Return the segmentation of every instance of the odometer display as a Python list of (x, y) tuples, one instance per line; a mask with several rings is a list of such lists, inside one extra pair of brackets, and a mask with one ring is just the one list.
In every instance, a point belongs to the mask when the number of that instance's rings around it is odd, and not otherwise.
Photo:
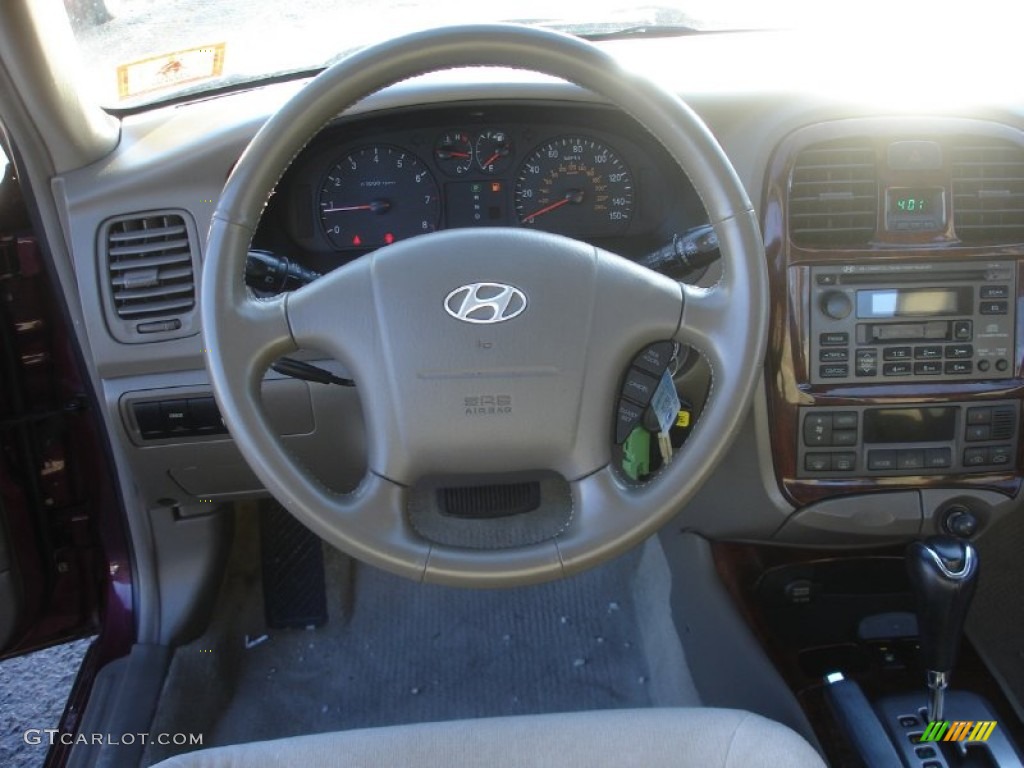
[(522, 225), (573, 236), (602, 236), (622, 234), (628, 228), (633, 212), (634, 184), (629, 171), (619, 156), (607, 146), (591, 138), (582, 136), (567, 136), (557, 138), (535, 149), (522, 165), (516, 178), (514, 201), (518, 220)]
[(420, 159), (405, 150), (390, 145), (370, 145), (353, 151), (343, 157), (329, 169), (319, 189), (317, 201), (323, 232), (336, 249), (374, 248), (419, 234), (436, 231), (440, 218), (441, 206), (438, 184)]

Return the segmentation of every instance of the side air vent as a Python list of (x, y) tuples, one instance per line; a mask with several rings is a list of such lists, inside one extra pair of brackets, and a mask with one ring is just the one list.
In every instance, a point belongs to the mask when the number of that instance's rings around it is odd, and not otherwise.
[(1024, 148), (1009, 142), (994, 139), (964, 138), (951, 147), (953, 186), (954, 224), (958, 237), (965, 243), (1002, 244), (1024, 242)]
[(854, 247), (868, 244), (876, 232), (878, 204), (878, 194), (875, 150), (867, 141), (853, 142), (848, 141), (819, 144), (809, 147), (798, 155), (791, 175), (789, 201), (789, 235), (795, 244), (807, 247)]
[(102, 225), (100, 235), (100, 249), (106, 280), (107, 316), (114, 336), (121, 341), (131, 343), (153, 341), (190, 335), (196, 332), (198, 257), (197, 239), (192, 221), (184, 212), (160, 211), (110, 219)]

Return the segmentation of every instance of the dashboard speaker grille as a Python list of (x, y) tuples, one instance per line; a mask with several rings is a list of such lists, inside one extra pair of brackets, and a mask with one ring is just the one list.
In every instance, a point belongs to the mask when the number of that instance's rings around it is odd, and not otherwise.
[(878, 214), (878, 190), (875, 149), (868, 141), (820, 143), (807, 148), (798, 155), (791, 174), (788, 206), (790, 237), (796, 245), (811, 247), (846, 247), (866, 245), (875, 234)]
[(964, 243), (1009, 243), (1024, 242), (1024, 148), (1006, 141), (973, 138), (959, 140), (951, 148), (953, 185), (954, 225), (958, 236)]
[(116, 217), (103, 223), (98, 237), (105, 279), (108, 322), (115, 337), (122, 341), (132, 343), (184, 336), (195, 332), (194, 319), (197, 309), (198, 243), (191, 218), (181, 211), (157, 211)]

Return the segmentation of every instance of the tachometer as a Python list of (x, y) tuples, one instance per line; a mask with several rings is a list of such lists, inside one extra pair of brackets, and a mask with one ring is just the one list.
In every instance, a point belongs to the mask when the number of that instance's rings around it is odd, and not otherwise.
[(617, 153), (602, 143), (585, 136), (558, 137), (534, 150), (521, 167), (515, 183), (514, 202), (520, 224), (563, 234), (583, 236), (603, 236), (623, 233), (629, 225), (633, 212), (634, 185), (631, 174)]
[(436, 230), (440, 216), (440, 195), (437, 183), (420, 159), (399, 147), (387, 145), (371, 145), (351, 151), (331, 167), (320, 186), (317, 202), (324, 233), (333, 246), (339, 249), (377, 247), (416, 235)]

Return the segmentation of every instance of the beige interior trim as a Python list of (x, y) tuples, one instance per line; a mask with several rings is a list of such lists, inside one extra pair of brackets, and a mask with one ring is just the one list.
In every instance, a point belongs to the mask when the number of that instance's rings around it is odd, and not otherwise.
[(78, 49), (66, 14), (60, 0), (6, 0), (3, 5), (3, 18), (0, 24), (0, 63), (7, 72), (25, 103), (25, 111), (33, 116), (36, 129), (48, 149), (53, 169), (59, 174), (88, 164), (112, 151), (118, 142), (120, 129), (118, 120), (82, 97), (89, 92), (74, 81), (81, 67), (77, 65)]

